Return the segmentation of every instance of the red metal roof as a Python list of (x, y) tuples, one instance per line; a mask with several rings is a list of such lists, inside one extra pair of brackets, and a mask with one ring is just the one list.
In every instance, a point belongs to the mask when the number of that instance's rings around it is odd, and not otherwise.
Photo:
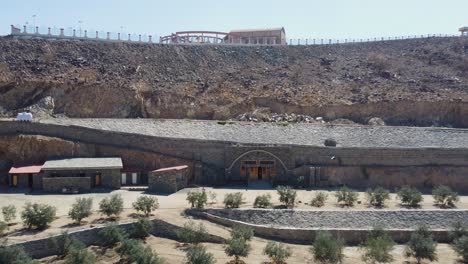
[(177, 171), (182, 170), (188, 168), (188, 166), (186, 165), (182, 165), (180, 166), (176, 166), (172, 167), (162, 168), (152, 171), (155, 172), (161, 172), (174, 170)]
[(29, 174), (38, 173), (41, 171), (42, 167), (42, 165), (29, 165), (25, 166), (15, 165), (17, 166), (13, 166), (9, 171), (10, 174)]

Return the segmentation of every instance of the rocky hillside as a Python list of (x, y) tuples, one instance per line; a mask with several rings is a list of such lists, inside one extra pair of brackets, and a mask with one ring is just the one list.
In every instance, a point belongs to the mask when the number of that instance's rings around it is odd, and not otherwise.
[(0, 111), (5, 115), (12, 115), (28, 106), (41, 115), (80, 117), (124, 117), (222, 119), (238, 118), (245, 113), (251, 113), (259, 110), (263, 113), (288, 114), (294, 113), (322, 118), (326, 121), (345, 118), (358, 123), (366, 123), (372, 118), (379, 118), (392, 125), (438, 125), (468, 127), (468, 84), (468, 38), (437, 38), (323, 46), (253, 47), (194, 46), (168, 46), (141, 44), (34, 40), (5, 38), (0, 38)]

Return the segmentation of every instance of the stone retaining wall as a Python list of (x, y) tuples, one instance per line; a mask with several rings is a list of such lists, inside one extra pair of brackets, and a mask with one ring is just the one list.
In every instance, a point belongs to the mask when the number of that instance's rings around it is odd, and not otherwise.
[(91, 181), (90, 177), (43, 177), (42, 180), (42, 189), (46, 192), (61, 192), (63, 188), (68, 187), (78, 187), (80, 191), (89, 191), (91, 188)]
[[(56, 250), (50, 246), (50, 239), (59, 235), (13, 244), (24, 248), (25, 252), (33, 258), (38, 259), (57, 254)], [(98, 244), (100, 242), (99, 231), (103, 229), (105, 226), (100, 226), (69, 232), (70, 236), (82, 242), (87, 246)], [(152, 235), (174, 240), (178, 240), (177, 233), (180, 227), (158, 219), (152, 220), (153, 224)], [(217, 243), (223, 243), (226, 241), (222, 238), (214, 235), (210, 235), (202, 242)], [(130, 222), (126, 223), (120, 223), (119, 226), (125, 230), (130, 231), (135, 222)]]
[[(210, 210), (201, 210), (191, 209), (186, 211), (187, 214), (204, 218), (215, 223), (230, 227), (237, 225), (247, 226), (253, 228), (256, 236), (262, 237), (267, 239), (280, 240), (286, 242), (302, 244), (311, 244), (318, 232), (323, 231), (328, 231), (335, 235), (344, 239), (348, 245), (357, 245), (364, 241), (372, 230), (372, 228), (331, 228), (327, 227), (315, 228), (306, 228), (284, 227), (268, 225), (259, 225), (218, 216), (210, 213)], [(409, 239), (414, 230), (410, 228), (392, 228), (386, 230), (393, 240), (399, 243), (406, 243)], [(450, 242), (449, 230), (445, 229), (431, 229), (434, 239), (439, 242), (444, 243)], [(218, 209), (228, 211), (230, 210)]]

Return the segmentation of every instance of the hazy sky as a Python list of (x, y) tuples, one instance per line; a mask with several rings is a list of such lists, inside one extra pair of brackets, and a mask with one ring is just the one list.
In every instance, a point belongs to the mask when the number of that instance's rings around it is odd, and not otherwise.
[(285, 26), (287, 38), (357, 38), (417, 35), (432, 33), (456, 34), (459, 27), (468, 25), (468, 0), (299, 0), (163, 0), (79, 0), (75, 1), (61, 0), (0, 0), (0, 35), (9, 34), (10, 24), (22, 25), (26, 22), (46, 27), (79, 28), (79, 21), (83, 21), (82, 28), (116, 32), (122, 30), (128, 33), (162, 35), (181, 30), (208, 30), (227, 31), (231, 29)]

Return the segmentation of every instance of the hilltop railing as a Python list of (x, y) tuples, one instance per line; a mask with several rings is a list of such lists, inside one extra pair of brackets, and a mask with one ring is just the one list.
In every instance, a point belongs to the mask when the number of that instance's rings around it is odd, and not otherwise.
[[(89, 40), (113, 42), (130, 42), (154, 44), (162, 44), (159, 35), (138, 34), (107, 32), (96, 30), (86, 30), (70, 28), (56, 28), (46, 27), (48, 28), (39, 27), (23, 26), (22, 31), (19, 26), (11, 25), (11, 36), (26, 38), (63, 39), (68, 40)], [(286, 45), (330, 45), (356, 43), (378, 42), (398, 40), (436, 38), (463, 37), (468, 37), (464, 35), (434, 34), (429, 34), (425, 35), (402, 36), (394, 37), (365, 38), (351, 39), (309, 38), (290, 38)], [(242, 46), (260, 46), (262, 45), (271, 46), (266, 44), (247, 44), (220, 42), (214, 43), (206, 42), (202, 43), (192, 42), (194, 43), (164, 43), (164, 45), (219, 45)]]

